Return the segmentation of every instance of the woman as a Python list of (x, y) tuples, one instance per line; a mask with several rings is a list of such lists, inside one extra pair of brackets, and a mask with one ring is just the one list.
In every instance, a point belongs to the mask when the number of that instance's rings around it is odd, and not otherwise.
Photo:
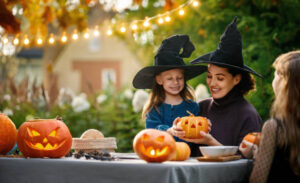
[[(210, 91), (212, 98), (201, 101), (199, 103), (200, 110), (199, 115), (206, 117), (210, 120), (212, 125), (210, 134), (207, 134), (201, 131), (202, 138), (198, 139), (185, 139), (182, 130), (174, 125), (173, 129), (175, 135), (187, 141), (195, 143), (192, 150), (192, 156), (200, 156), (199, 145), (230, 145), (239, 146), (244, 136), (251, 132), (257, 132), (261, 130), (261, 118), (255, 109), (244, 97), (248, 92), (255, 88), (255, 83), (250, 73), (260, 77), (260, 75), (247, 66), (243, 64), (242, 49), (242, 41), (241, 36), (236, 26), (236, 17), (227, 27), (221, 38), (218, 48), (214, 51), (198, 58), (192, 61), (191, 64), (208, 63), (208, 68), (206, 81)], [(178, 122), (174, 120), (174, 124)]]
[(275, 99), (271, 111), (271, 116), (272, 118), (264, 123), (260, 144), (251, 175), (250, 182), (260, 183), (261, 182), (300, 182), (300, 116), (300, 50), (287, 53), (280, 56), (276, 59), (273, 65), (275, 69), (274, 77), (272, 85), (275, 95)]

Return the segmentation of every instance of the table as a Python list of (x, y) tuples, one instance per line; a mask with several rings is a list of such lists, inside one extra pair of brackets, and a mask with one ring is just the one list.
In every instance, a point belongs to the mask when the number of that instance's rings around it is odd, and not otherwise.
[(246, 180), (252, 168), (252, 160), (241, 159), (233, 161), (223, 162), (200, 162), (194, 157), (182, 162), (177, 162), (169, 161), (162, 163), (146, 163), (145, 161), (138, 159), (122, 159), (110, 161), (92, 160), (69, 158), (51, 159), (29, 158), (16, 158), (0, 157), (0, 182), (3, 183), (86, 183), (127, 183), (185, 183), (230, 182), (242, 182)]

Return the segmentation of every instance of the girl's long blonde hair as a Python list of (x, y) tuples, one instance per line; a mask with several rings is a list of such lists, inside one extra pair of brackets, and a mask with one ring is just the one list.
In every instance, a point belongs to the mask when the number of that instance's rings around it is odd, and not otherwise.
[(280, 88), (273, 104), (271, 112), (271, 116), (278, 119), (282, 127), (283, 127), (279, 134), (278, 139), (278, 144), (282, 147), (289, 145), (290, 147), (290, 157), (289, 161), (292, 169), (296, 175), (300, 175), (300, 117), (300, 50), (296, 51), (293, 51), (279, 56), (275, 61), (273, 65), (276, 70), (277, 74), (282, 78), (281, 88)]
[[(165, 92), (162, 85), (160, 85), (155, 82), (153, 85), (153, 87), (147, 102), (146, 103), (143, 109), (142, 116), (143, 121), (145, 119), (147, 114), (153, 109), (156, 109), (159, 113), (158, 109), (158, 105), (159, 106), (164, 102), (165, 98)], [(180, 95), (184, 101), (187, 101), (188, 99), (193, 100), (195, 100), (195, 96), (192, 88), (187, 85), (186, 80), (182, 92), (181, 90)]]

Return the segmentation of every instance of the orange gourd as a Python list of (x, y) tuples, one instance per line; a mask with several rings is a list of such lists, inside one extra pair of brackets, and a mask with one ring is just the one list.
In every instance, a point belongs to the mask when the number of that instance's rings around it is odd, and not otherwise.
[(72, 143), (72, 137), (68, 128), (65, 123), (59, 120), (55, 119), (37, 119), (35, 120), (31, 120), (23, 123), (20, 127), (18, 131), (17, 140), (18, 147), (25, 157), (29, 157), (42, 158), (42, 157), (57, 158), (61, 157), (65, 155), (70, 151)]
[(174, 138), (171, 135), (166, 132), (154, 129), (145, 129), (141, 131), (135, 136), (133, 143), (133, 148), (136, 154), (142, 159), (148, 162), (162, 162), (167, 161), (174, 157), (176, 152), (176, 147)]
[(183, 142), (176, 142), (176, 157), (175, 155), (172, 159), (172, 161), (183, 161), (187, 160), (190, 156), (191, 152), (191, 150), (187, 143)]
[(209, 125), (208, 120), (207, 118), (199, 116), (194, 116), (194, 115), (190, 113), (190, 116), (182, 117), (177, 125), (181, 127), (185, 132), (185, 137), (190, 139), (201, 138), (200, 131), (205, 131), (203, 132), (208, 133), (209, 129)]
[[(261, 135), (261, 133), (259, 132), (251, 132), (253, 133), (249, 133), (242, 139), (244, 140), (251, 143), (256, 144), (258, 146), (259, 146)], [(242, 146), (244, 148), (247, 146), (243, 143)]]
[(10, 151), (14, 146), (16, 142), (17, 138), (17, 130), (15, 125), (11, 120), (9, 117), (4, 114), (0, 113), (0, 154), (4, 155)]

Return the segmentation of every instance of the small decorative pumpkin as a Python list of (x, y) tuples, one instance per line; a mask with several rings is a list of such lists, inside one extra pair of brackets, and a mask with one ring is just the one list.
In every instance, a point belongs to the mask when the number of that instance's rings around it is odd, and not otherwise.
[[(261, 133), (259, 132), (251, 132), (253, 133), (249, 133), (242, 139), (244, 140), (251, 143), (256, 144), (258, 146), (259, 146), (261, 135)], [(244, 148), (247, 146), (243, 143), (242, 142), (242, 147)]]
[(175, 156), (176, 151), (176, 147), (174, 138), (169, 134), (166, 132), (154, 129), (145, 129), (141, 131), (135, 136), (133, 143), (133, 148), (136, 154), (142, 159), (148, 162), (162, 162), (167, 161), (171, 159)]
[(17, 130), (15, 125), (11, 120), (9, 117), (4, 114), (0, 113), (0, 154), (4, 155), (10, 151), (14, 146), (16, 142), (17, 138)]
[(191, 150), (187, 143), (183, 142), (176, 142), (176, 157), (175, 155), (172, 159), (172, 161), (183, 161), (187, 160), (190, 156), (191, 152)]
[(57, 158), (61, 157), (65, 155), (70, 151), (72, 143), (72, 137), (68, 128), (63, 121), (55, 119), (34, 119), (36, 120), (31, 120), (23, 123), (20, 127), (18, 131), (17, 139), (17, 143), (20, 151), (22, 152), (25, 157), (29, 157), (42, 158), (42, 157)]
[(203, 132), (208, 133), (209, 129), (209, 126), (208, 119), (204, 117), (199, 116), (195, 116), (191, 113), (188, 111), (187, 111), (190, 115), (191, 116), (182, 117), (177, 125), (181, 127), (185, 132), (185, 137), (190, 139), (201, 138), (200, 131), (205, 131)]

